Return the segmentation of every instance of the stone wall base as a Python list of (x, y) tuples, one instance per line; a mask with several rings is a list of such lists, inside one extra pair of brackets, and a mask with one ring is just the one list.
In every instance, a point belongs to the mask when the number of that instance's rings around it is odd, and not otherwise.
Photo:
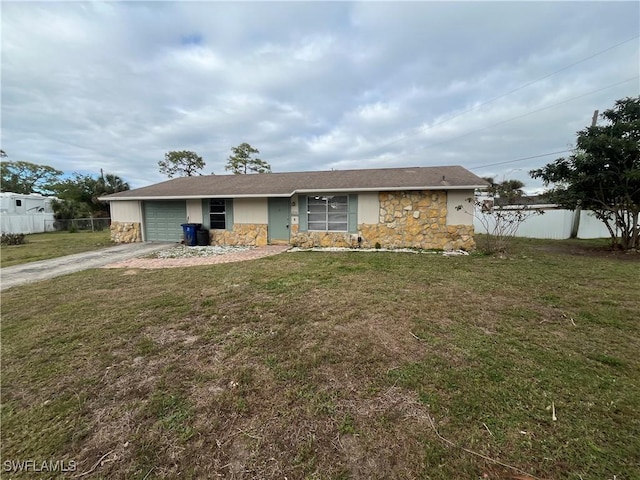
[(302, 248), (323, 247), (342, 247), (349, 248), (358, 246), (357, 237), (358, 239), (358, 234), (351, 234), (343, 232), (320, 232), (311, 231), (307, 232), (299, 232), (293, 233), (290, 242), (293, 246)]
[(133, 243), (142, 241), (141, 228), (141, 224), (138, 222), (125, 222), (111, 221), (110, 230), (111, 241), (118, 243)]
[(267, 245), (267, 224), (234, 224), (232, 231), (222, 230), (210, 230), (210, 245), (257, 246), (259, 247)]
[(470, 251), (475, 249), (474, 230), (473, 225), (453, 225), (445, 226), (436, 223), (429, 225), (424, 225), (420, 228), (412, 229), (410, 231), (397, 229), (384, 224), (370, 225), (363, 224), (359, 225), (359, 230), (362, 241), (361, 245), (365, 248), (374, 248), (377, 244), (383, 248), (412, 248), (446, 250), (465, 250)]
[[(294, 246), (302, 248), (323, 247), (334, 247), (353, 248), (359, 246), (363, 248), (412, 248), (446, 250), (462, 250), (471, 251), (475, 249), (474, 228), (470, 225), (460, 225), (428, 227), (412, 234), (405, 232), (400, 232), (394, 228), (386, 225), (374, 225), (360, 224), (358, 233), (330, 232), (292, 232), (292, 237), (290, 243)], [(362, 242), (357, 242), (359, 237)]]

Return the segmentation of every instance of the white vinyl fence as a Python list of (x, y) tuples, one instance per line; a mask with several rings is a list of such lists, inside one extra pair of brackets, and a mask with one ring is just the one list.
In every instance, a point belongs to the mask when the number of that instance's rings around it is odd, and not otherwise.
[(53, 223), (53, 213), (34, 213), (29, 215), (9, 214), (2, 214), (0, 217), (0, 231), (3, 233), (21, 233), (26, 234), (41, 233), (54, 230)]
[[(576, 212), (569, 210), (550, 208), (541, 208), (545, 212), (541, 215), (532, 215), (522, 222), (516, 234), (517, 237), (548, 239), (565, 239), (570, 238), (571, 230)], [(582, 211), (580, 214), (580, 220), (578, 234), (578, 238), (602, 238), (610, 236), (609, 232), (604, 224), (593, 216), (590, 211)], [(476, 233), (487, 233), (485, 227), (478, 218), (480, 216), (486, 217), (477, 210), (474, 219), (474, 227)], [(493, 227), (491, 214), (486, 216), (491, 229), (492, 225)]]
[(37, 194), (20, 194), (9, 192), (0, 192), (0, 231), (3, 233), (21, 233), (25, 234), (40, 233), (53, 230), (51, 223), (54, 217), (51, 205), (53, 198), (44, 196)]

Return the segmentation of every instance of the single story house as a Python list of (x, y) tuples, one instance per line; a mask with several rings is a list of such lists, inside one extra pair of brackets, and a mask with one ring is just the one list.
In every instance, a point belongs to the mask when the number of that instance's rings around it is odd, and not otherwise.
[(181, 241), (182, 223), (197, 223), (209, 230), (211, 244), (263, 246), (269, 244), (289, 244), (302, 247), (316, 246), (411, 247), (430, 249), (474, 249), (473, 213), (455, 208), (474, 195), (474, 189), (487, 187), (487, 182), (460, 166), (393, 168), (237, 175), (218, 175), (183, 177), (102, 197), (110, 203), (112, 240), (118, 242), (158, 241), (175, 242)]

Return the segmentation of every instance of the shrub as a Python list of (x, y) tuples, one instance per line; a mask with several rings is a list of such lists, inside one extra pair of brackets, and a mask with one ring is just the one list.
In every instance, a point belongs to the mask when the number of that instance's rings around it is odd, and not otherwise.
[(512, 205), (500, 207), (494, 207), (493, 202), (489, 203), (472, 198), (466, 200), (471, 206), (471, 212), (466, 210), (464, 205), (455, 206), (456, 210), (462, 210), (472, 214), (476, 218), (480, 221), (486, 234), (484, 245), (478, 246), (482, 253), (491, 254), (503, 254), (508, 253), (511, 242), (516, 235), (518, 229), (523, 222), (532, 215), (540, 215), (545, 212), (540, 209), (530, 207), (526, 205)]
[(4, 246), (16, 245), (20, 245), (28, 243), (25, 237), (25, 234), (21, 233), (3, 233), (0, 240), (0, 244)]

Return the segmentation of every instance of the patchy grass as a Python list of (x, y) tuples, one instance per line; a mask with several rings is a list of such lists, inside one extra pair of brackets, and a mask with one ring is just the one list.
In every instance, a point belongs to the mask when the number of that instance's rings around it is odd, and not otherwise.
[(25, 235), (27, 243), (23, 245), (5, 246), (1, 247), (0, 266), (4, 267), (64, 256), (107, 247), (113, 245), (110, 240), (110, 234), (107, 230), (99, 232), (79, 232), (75, 233), (61, 232), (53, 232)]
[(87, 478), (215, 477), (242, 478), (509, 478), (516, 472), (465, 451), (461, 446), (540, 478), (584, 479), (640, 479), (640, 336), (638, 288), (640, 277), (638, 256), (580, 254), (580, 241), (567, 244), (529, 240), (516, 242), (513, 255), (504, 258), (476, 255), (461, 257), (384, 253), (289, 253), (250, 262), (158, 271), (92, 270), (10, 290), (2, 295), (2, 459), (76, 460), (81, 474), (103, 460)]

